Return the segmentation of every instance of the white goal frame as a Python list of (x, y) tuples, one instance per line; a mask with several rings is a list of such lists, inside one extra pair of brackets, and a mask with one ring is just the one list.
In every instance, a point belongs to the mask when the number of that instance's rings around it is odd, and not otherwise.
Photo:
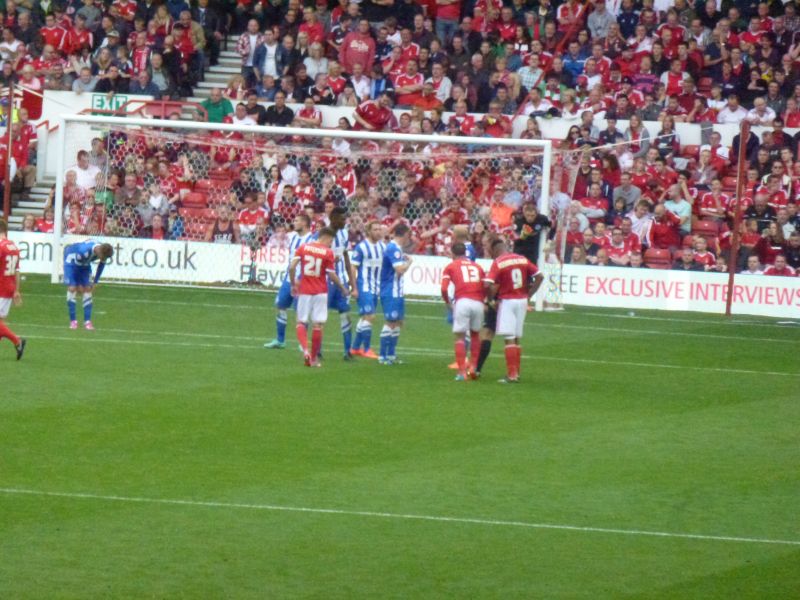
[[(74, 123), (89, 125), (119, 127), (167, 128), (174, 131), (189, 130), (240, 132), (271, 135), (276, 137), (299, 136), (304, 138), (323, 137), (338, 139), (358, 139), (376, 141), (406, 142), (447, 145), (475, 145), (540, 150), (542, 154), (541, 163), (542, 175), (540, 213), (547, 215), (550, 210), (550, 184), (553, 159), (551, 140), (535, 140), (511, 138), (471, 137), (392, 133), (330, 129), (313, 129), (293, 127), (256, 126), (244, 127), (228, 124), (143, 118), (139, 117), (133, 118), (74, 114), (60, 116), (55, 137), (58, 149), (56, 160), (56, 184), (54, 204), (56, 218), (54, 225), (52, 283), (60, 282), (63, 245), (63, 213), (64, 199), (63, 195), (65, 172), (67, 165), (66, 158), (67, 142), (66, 137), (69, 124)], [(543, 273), (545, 234), (540, 238), (539, 267)], [(537, 296), (537, 310), (541, 310), (545, 294), (540, 292)], [(176, 286), (184, 284), (175, 281)]]

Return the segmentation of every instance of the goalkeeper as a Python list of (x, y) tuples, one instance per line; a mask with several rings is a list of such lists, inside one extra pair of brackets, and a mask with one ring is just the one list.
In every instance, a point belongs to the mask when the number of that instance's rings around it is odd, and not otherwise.
[[(76, 313), (76, 301), (78, 292), (82, 294), (83, 306), (84, 325), (87, 330), (94, 330), (91, 319), (93, 303), (92, 289), (98, 282), (107, 262), (113, 257), (113, 247), (109, 244), (89, 240), (66, 246), (64, 250), (64, 282), (67, 287), (67, 304), (70, 322), (70, 329), (77, 329), (78, 325)], [(99, 262), (94, 277), (92, 277), (92, 266), (93, 262)]]

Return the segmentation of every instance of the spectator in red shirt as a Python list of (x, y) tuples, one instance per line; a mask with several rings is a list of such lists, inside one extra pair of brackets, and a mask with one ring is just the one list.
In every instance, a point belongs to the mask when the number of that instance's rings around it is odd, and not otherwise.
[(680, 219), (672, 213), (666, 210), (663, 204), (657, 204), (654, 210), (654, 217), (649, 227), (647, 234), (648, 245), (650, 248), (675, 250), (680, 247), (681, 243), (680, 230)]
[(370, 72), (375, 60), (376, 46), (375, 41), (371, 35), (369, 22), (365, 19), (359, 20), (357, 30), (351, 32), (346, 35), (339, 50), (339, 61), (346, 73), (353, 73), (353, 68), (356, 63), (361, 64), (365, 72)]
[(359, 130), (382, 131), (393, 121), (393, 115), (391, 108), (392, 102), (390, 92), (384, 91), (377, 99), (364, 101), (356, 108), (353, 115), (355, 122), (354, 130)]

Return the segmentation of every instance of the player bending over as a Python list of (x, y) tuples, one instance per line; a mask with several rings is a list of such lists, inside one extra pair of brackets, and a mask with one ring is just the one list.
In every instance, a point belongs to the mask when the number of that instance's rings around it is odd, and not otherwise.
[(536, 292), (543, 281), (543, 277), (536, 266), (523, 256), (509, 252), (503, 240), (495, 240), (491, 247), (491, 254), (494, 259), (486, 280), (490, 284), (489, 299), (498, 298), (497, 327), (496, 334), (505, 338), (505, 353), (507, 368), (507, 376), (499, 381), (503, 383), (519, 383), (521, 355), (520, 342), (523, 336), (523, 327), (528, 305), (528, 298)]
[[(288, 267), (275, 301), (277, 311), (276, 320), (276, 338), (264, 345), (265, 348), (276, 349), (285, 349), (285, 338), (288, 319), (288, 310), (293, 304), (295, 299), (292, 294)], [(304, 213), (296, 216), (293, 223), (294, 229), (288, 235), (289, 249), (289, 260), (290, 264), (297, 249), (302, 245), (310, 241), (313, 234), (309, 231), (311, 223), (309, 216)]]
[[(451, 283), (454, 287), (452, 315), (453, 313), (453, 326), (455, 353), (458, 370), (455, 381), (465, 381), (468, 375), (477, 365), (480, 342), (479, 334), (484, 315), (485, 281), (485, 273), (479, 265), (466, 257), (466, 248), (464, 243), (458, 242), (452, 246), (453, 261), (444, 268), (441, 285), (441, 294), (446, 304), (450, 306), (449, 290)], [(470, 365), (467, 359), (466, 334), (469, 330), (471, 338), (472, 360)]]
[[(70, 329), (78, 329), (78, 324), (76, 314), (76, 300), (78, 292), (82, 293), (84, 320), (86, 330), (94, 330), (91, 318), (93, 302), (92, 296), (93, 288), (98, 282), (108, 260), (113, 257), (113, 247), (109, 244), (88, 240), (88, 241), (67, 245), (64, 250), (64, 281), (68, 288), (67, 295), (67, 303), (70, 322)], [(92, 263), (99, 261), (94, 278), (92, 280)]]
[(400, 363), (396, 356), (396, 349), (404, 317), (404, 305), (403, 276), (412, 263), (412, 259), (404, 254), (402, 248), (408, 244), (410, 235), (410, 228), (403, 223), (394, 228), (394, 239), (385, 246), (381, 272), (381, 287), (380, 291), (385, 323), (380, 336), (380, 352), (379, 363), (385, 365), (391, 365)]
[(328, 308), (338, 310), (340, 317), (341, 331), (343, 336), (344, 360), (351, 360), (352, 325), (349, 313), (350, 311), (348, 284), (352, 288), (353, 272), (348, 252), (349, 244), (349, 233), (346, 227), (347, 214), (345, 208), (337, 207), (330, 212), (330, 228), (334, 233), (332, 247), (336, 261), (335, 267), (337, 276), (342, 283), (343, 287), (347, 294), (340, 293), (339, 287), (329, 283), (328, 290)]
[[(331, 247), (336, 234), (331, 228), (323, 228), (318, 232), (317, 241), (306, 243), (298, 248), (289, 266), (289, 273), (292, 295), (297, 297), (297, 338), (303, 350), (305, 366), (320, 366), (319, 355), (322, 344), (323, 327), (328, 317), (328, 277), (346, 300), (349, 292), (336, 273), (334, 254)], [(311, 350), (309, 351), (307, 323), (312, 324)], [(298, 264), (300, 276), (298, 285)]]
[(20, 253), (14, 242), (7, 238), (8, 227), (6, 221), (0, 219), (0, 340), (7, 337), (15, 347), (18, 361), (22, 358), (26, 344), (26, 340), (15, 335), (5, 322), (10, 310), (11, 304), (21, 305), (22, 299), (19, 289), (20, 280), (19, 263)]
[(352, 252), (351, 263), (357, 273), (356, 284), (353, 288), (353, 295), (356, 296), (360, 319), (357, 324), (355, 338), (352, 350), (353, 355), (375, 359), (379, 358), (371, 349), (372, 328), (380, 292), (381, 270), (384, 252), (383, 233), (383, 226), (375, 220), (366, 225), (366, 239), (358, 243)]

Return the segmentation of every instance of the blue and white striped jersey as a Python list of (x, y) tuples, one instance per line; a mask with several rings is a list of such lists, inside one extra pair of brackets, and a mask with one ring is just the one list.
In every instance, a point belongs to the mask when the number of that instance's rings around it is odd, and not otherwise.
[(404, 256), (402, 249), (393, 241), (385, 245), (381, 274), (381, 296), (385, 297), (402, 298), (404, 294), (403, 289), (403, 275), (399, 274), (395, 271), (395, 267), (406, 262)]
[[(299, 247), (304, 244), (312, 240), (314, 233), (308, 232), (302, 236), (296, 232), (291, 232), (288, 234), (289, 244), (289, 252), (288, 261), (290, 263)], [(299, 264), (296, 269), (296, 277), (300, 277), (301, 266)], [(284, 274), (284, 281), (288, 278), (289, 269), (288, 265), (286, 271)]]
[(351, 256), (351, 263), (356, 267), (357, 273), (357, 284), (359, 292), (364, 292), (377, 295), (380, 293), (381, 281), (381, 270), (383, 262), (384, 248), (385, 244), (382, 242), (373, 243), (365, 239), (357, 244), (354, 249)]
[(336, 274), (345, 286), (349, 283), (349, 275), (346, 269), (344, 259), (344, 252), (350, 249), (349, 233), (346, 227), (337, 232), (332, 244), (332, 248), (336, 261), (335, 266)]
[(64, 260), (65, 264), (72, 264), (83, 267), (88, 266), (99, 260), (93, 253), (94, 248), (101, 244), (93, 240), (86, 241), (72, 244), (65, 247), (64, 252)]
[(466, 242), (465, 244), (466, 254), (466, 258), (474, 262), (477, 256), (476, 250), (471, 242)]

